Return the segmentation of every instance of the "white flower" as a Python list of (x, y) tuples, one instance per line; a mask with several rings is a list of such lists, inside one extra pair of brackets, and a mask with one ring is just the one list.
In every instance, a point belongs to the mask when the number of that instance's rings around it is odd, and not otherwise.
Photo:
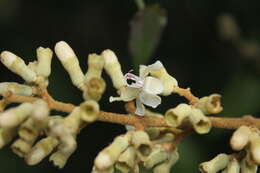
[(135, 113), (138, 115), (144, 115), (145, 108), (144, 108), (143, 104), (154, 108), (158, 106), (161, 102), (161, 98), (157, 95), (161, 93), (163, 90), (163, 86), (162, 82), (158, 79), (150, 76), (148, 76), (150, 71), (160, 69), (164, 67), (160, 61), (157, 61), (153, 64), (148, 66), (142, 65), (140, 65), (139, 73), (139, 77), (129, 72), (125, 75), (125, 80), (129, 79), (133, 81), (133, 83), (129, 84), (124, 88), (121, 91), (120, 97), (110, 97), (110, 102), (117, 101), (123, 101), (127, 102), (136, 99), (136, 109)]

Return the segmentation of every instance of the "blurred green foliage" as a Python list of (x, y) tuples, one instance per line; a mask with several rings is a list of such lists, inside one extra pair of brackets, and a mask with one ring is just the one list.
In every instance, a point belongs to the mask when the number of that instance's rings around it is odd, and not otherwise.
[[(181, 87), (191, 87), (195, 95), (204, 96), (213, 93), (219, 93), (223, 95), (224, 112), (219, 116), (238, 116), (252, 113), (256, 116), (260, 114), (260, 75), (260, 55), (254, 54), (253, 58), (242, 53), (241, 49), (233, 42), (221, 40), (217, 28), (217, 18), (224, 13), (229, 13), (233, 15), (239, 26), (243, 40), (254, 40), (259, 43), (260, 35), (260, 24), (258, 20), (260, 3), (256, 0), (248, 1), (227, 0), (213, 1), (173, 0), (147, 1), (147, 7), (157, 2), (167, 13), (167, 24), (161, 36), (157, 49), (154, 49), (162, 26), (149, 27), (144, 30), (138, 30), (141, 34), (138, 38), (142, 41), (137, 43), (131, 36), (134, 28), (128, 24), (135, 16), (137, 9), (133, 0), (122, 1), (118, 0), (111, 1), (95, 0), (84, 1), (80, 0), (69, 1), (41, 0), (36, 1), (32, 0), (21, 1), (17, 0), (0, 0), (0, 30), (1, 36), (0, 47), (1, 51), (6, 49), (14, 52), (24, 58), (27, 63), (35, 58), (35, 49), (40, 46), (53, 48), (54, 44), (60, 40), (65, 40), (72, 46), (80, 59), (82, 69), (86, 70), (87, 54), (95, 52), (99, 53), (108, 47), (117, 53), (125, 73), (133, 68), (130, 62), (151, 64), (158, 59), (162, 61), (169, 73), (176, 77)], [(124, 128), (118, 125), (99, 122), (92, 124), (84, 129), (78, 137), (78, 148), (63, 170), (56, 169), (47, 160), (36, 166), (30, 167), (26, 165), (22, 159), (12, 153), (8, 147), (0, 151), (1, 172), (5, 173), (26, 172), (50, 173), (61, 172), (90, 172), (95, 156), (101, 149), (109, 144), (115, 136), (124, 133)], [(231, 153), (228, 140), (232, 131), (216, 129), (208, 135), (199, 136), (195, 134), (186, 139), (179, 149), (181, 158), (173, 168), (173, 172), (198, 172), (198, 163), (208, 160), (218, 153), (223, 152)], [(49, 88), (50, 92), (56, 99), (77, 104), (82, 101), (81, 93), (72, 86), (68, 77), (56, 57), (53, 62)], [(117, 94), (112, 87), (109, 87), (100, 104), (104, 111), (124, 112), (123, 103), (108, 103), (109, 96)], [(174, 95), (163, 99), (162, 105), (157, 109), (163, 112), (183, 101), (183, 99)], [(4, 66), (0, 65), (1, 81), (16, 81), (21, 82), (22, 80), (7, 70)], [(159, 18), (157, 22), (165, 19), (165, 15), (160, 16), (156, 13), (145, 13), (150, 21), (153, 14)], [(129, 51), (128, 44), (130, 40), (130, 45), (135, 46), (135, 53)], [(107, 86), (112, 86), (106, 75)], [(157, 35), (150, 36), (154, 29)], [(150, 45), (144, 48), (143, 44)], [(260, 49), (257, 44), (256, 49)]]
[(130, 53), (132, 57), (133, 64), (136, 70), (138, 69), (140, 63), (141, 64), (147, 64), (153, 53), (154, 53), (157, 46), (160, 40), (162, 31), (163, 31), (167, 23), (167, 18), (166, 11), (158, 6), (158, 4), (154, 5), (148, 6), (141, 10), (137, 11), (130, 24), (129, 49)]

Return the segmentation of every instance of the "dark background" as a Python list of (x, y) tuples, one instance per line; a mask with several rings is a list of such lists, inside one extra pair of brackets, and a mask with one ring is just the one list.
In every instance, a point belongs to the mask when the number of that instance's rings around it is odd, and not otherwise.
[[(210, 1), (206, 0), (160, 0), (156, 1), (149, 1), (149, 4), (158, 3), (167, 10), (168, 18), (168, 23), (164, 31), (159, 45), (148, 64), (152, 63), (158, 60), (162, 61), (169, 73), (176, 77), (181, 87), (191, 87), (194, 94), (201, 97), (213, 93), (220, 93), (223, 97), (224, 112), (218, 116), (240, 116), (246, 114), (260, 115), (260, 55), (258, 39), (260, 39), (259, 4), (257, 0), (246, 1), (232, 0)], [(35, 59), (36, 48), (40, 46), (53, 48), (56, 42), (64, 40), (70, 44), (80, 59), (82, 69), (86, 71), (86, 58), (89, 53), (99, 53), (108, 48), (116, 52), (121, 63), (124, 73), (133, 68), (131, 57), (128, 50), (129, 30), (129, 23), (137, 10), (134, 0), (115, 0), (111, 1), (99, 0), (70, 1), (40, 0), (0, 0), (0, 51), (7, 50), (14, 52), (28, 62)], [(0, 173), (24, 172), (28, 173), (85, 172), (90, 172), (95, 157), (99, 151), (110, 143), (115, 136), (125, 132), (124, 127), (117, 125), (97, 122), (86, 127), (78, 137), (78, 149), (69, 160), (64, 169), (58, 170), (46, 159), (37, 166), (27, 166), (24, 161), (17, 156), (7, 147), (0, 151)], [(232, 132), (228, 130), (213, 129), (210, 134), (201, 136), (195, 134), (186, 139), (179, 149), (180, 153), (180, 160), (173, 168), (173, 172), (198, 172), (197, 167), (199, 163), (210, 159), (220, 152), (232, 153), (229, 144), (229, 138)], [(68, 76), (58, 60), (54, 57), (52, 67), (52, 73), (50, 79), (49, 91), (55, 99), (78, 104), (82, 101), (81, 94), (71, 83)], [(221, 39), (218, 30), (217, 17), (225, 13), (233, 15), (241, 32), (241, 38), (243, 45), (254, 48), (244, 53), (243, 49), (233, 42)], [(100, 103), (102, 110), (124, 113), (123, 102), (112, 103), (107, 102), (110, 95), (117, 95), (108, 78), (104, 73), (108, 88)], [(185, 100), (175, 94), (167, 98), (163, 97), (163, 102), (157, 109), (164, 113), (169, 108), (174, 107)], [(22, 82), (22, 80), (0, 64), (0, 82), (7, 81), (13, 81)]]

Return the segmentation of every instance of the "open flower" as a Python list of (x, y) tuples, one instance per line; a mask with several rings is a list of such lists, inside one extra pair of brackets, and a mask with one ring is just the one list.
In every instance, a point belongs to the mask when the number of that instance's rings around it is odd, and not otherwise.
[(129, 84), (124, 88), (121, 91), (120, 97), (110, 97), (110, 102), (117, 101), (123, 101), (127, 102), (136, 99), (136, 109), (135, 113), (138, 115), (144, 115), (145, 108), (144, 108), (143, 104), (154, 108), (158, 106), (161, 102), (161, 98), (157, 95), (161, 93), (163, 90), (163, 86), (162, 82), (158, 79), (150, 76), (148, 76), (150, 71), (160, 69), (164, 67), (160, 61), (156, 61), (154, 64), (147, 66), (144, 65), (140, 65), (139, 73), (139, 77), (129, 72), (125, 75), (125, 80), (130, 80), (134, 83)]

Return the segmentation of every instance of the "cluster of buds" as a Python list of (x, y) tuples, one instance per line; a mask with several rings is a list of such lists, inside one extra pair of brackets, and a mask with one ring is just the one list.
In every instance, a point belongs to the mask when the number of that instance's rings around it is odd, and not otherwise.
[(195, 131), (200, 134), (204, 134), (209, 132), (211, 128), (211, 122), (207, 116), (205, 115), (208, 114), (214, 114), (218, 113), (222, 111), (222, 109), (220, 101), (220, 95), (216, 94), (212, 94), (212, 95), (205, 97), (201, 98), (196, 104), (192, 106), (184, 103), (180, 104), (174, 108), (169, 109), (165, 114), (165, 119), (168, 125), (173, 127), (177, 127), (181, 125), (185, 119), (189, 119), (188, 120), (192, 125)]
[[(55, 115), (51, 115), (51, 111), (56, 109), (55, 104), (61, 103), (56, 101), (49, 96), (47, 91), (48, 83), (48, 78), (51, 73), (51, 63), (53, 52), (48, 48), (37, 48), (37, 61), (31, 62), (27, 65), (21, 58), (8, 51), (3, 51), (0, 58), (1, 62), (9, 69), (20, 76), (25, 80), (24, 84), (12, 82), (4, 82), (0, 83), (0, 96), (4, 96), (0, 103), (0, 148), (12, 142), (11, 147), (14, 153), (23, 158), (28, 165), (34, 165), (40, 162), (50, 154), (49, 160), (56, 166), (60, 168), (64, 167), (69, 158), (77, 148), (77, 144), (76, 139), (82, 128), (98, 119), (103, 114), (100, 110), (98, 102), (101, 98), (106, 88), (106, 84), (102, 76), (103, 68), (110, 78), (120, 97), (110, 97), (110, 102), (117, 101), (136, 101), (136, 108), (134, 114), (138, 116), (158, 117), (163, 120), (168, 124), (162, 127), (149, 126), (141, 128), (133, 127), (126, 134), (116, 137), (112, 143), (100, 152), (96, 158), (92, 173), (111, 173), (118, 170), (124, 173), (138, 173), (140, 167), (153, 170), (154, 173), (169, 173), (172, 167), (177, 161), (179, 157), (174, 141), (178, 141), (175, 133), (172, 129), (186, 123), (185, 120), (190, 123), (196, 132), (200, 134), (204, 134), (209, 132), (212, 125), (210, 119), (205, 115), (219, 113), (222, 109), (220, 102), (220, 95), (215, 94), (199, 99), (194, 103), (190, 105), (183, 103), (174, 108), (168, 110), (164, 115), (152, 112), (146, 109), (144, 105), (156, 108), (161, 102), (161, 97), (158, 95), (168, 96), (178, 89), (178, 81), (168, 73), (161, 62), (157, 61), (153, 64), (146, 66), (140, 64), (139, 76), (135, 75), (130, 71), (124, 75), (117, 57), (113, 51), (109, 50), (103, 51), (100, 55), (96, 54), (89, 54), (87, 63), (89, 68), (85, 74), (81, 70), (78, 58), (72, 48), (65, 41), (60, 41), (55, 46), (55, 53), (69, 76), (73, 85), (82, 91), (83, 102), (77, 106), (66, 104), (72, 106), (70, 110), (63, 111), (69, 113), (66, 117)], [(17, 102), (31, 102), (29, 103), (23, 103), (18, 106), (4, 110), (9, 103), (7, 98), (13, 95), (18, 96), (24, 96), (21, 98), (33, 98), (33, 100), (25, 100)], [(258, 152), (258, 143), (252, 142), (256, 135), (251, 135), (249, 142), (245, 144), (250, 143), (250, 151)], [(250, 154), (250, 158), (258, 164), (260, 159), (254, 154)], [(62, 107), (56, 110), (62, 111)], [(242, 162), (247, 164), (248, 160)], [(139, 117), (137, 119), (143, 119)]]
[[(53, 52), (48, 48), (41, 47), (36, 50), (37, 56), (37, 61), (30, 62), (28, 65), (19, 57), (8, 51), (3, 51), (0, 58), (1, 62), (10, 70), (20, 76), (26, 81), (23, 85), (15, 82), (4, 82), (0, 83), (0, 95), (4, 97), (0, 104), (0, 149), (12, 142), (11, 149), (19, 156), (25, 159), (26, 163), (30, 165), (34, 165), (39, 163), (46, 157), (51, 154), (49, 159), (56, 167), (63, 168), (71, 155), (75, 150), (77, 146), (76, 139), (77, 135), (83, 127), (97, 119), (99, 114), (99, 105), (97, 102), (101, 97), (105, 89), (106, 85), (101, 75), (104, 65), (104, 59), (102, 55), (90, 54), (88, 58), (88, 70), (85, 76), (81, 71), (78, 60), (74, 52), (68, 44), (63, 41), (56, 43), (55, 52), (60, 60), (66, 71), (68, 72), (73, 84), (77, 87), (82, 90), (83, 94), (84, 102), (74, 108), (72, 112), (65, 117), (50, 114), (52, 103), (47, 103), (44, 99), (44, 91), (48, 86), (48, 78), (51, 73), (51, 63)], [(37, 99), (30, 103), (23, 103), (15, 107), (4, 110), (10, 102), (4, 100), (6, 95), (9, 96), (15, 95), (22, 96), (33, 96)], [(45, 137), (37, 141), (38, 137), (46, 135)]]
[(123, 173), (131, 173), (129, 172), (138, 173), (139, 171), (139, 167), (143, 167), (147, 169), (152, 169), (154, 173), (169, 173), (173, 165), (178, 161), (179, 157), (177, 150), (177, 148), (169, 147), (169, 143), (174, 139), (174, 135), (169, 135), (172, 136), (167, 138), (169, 139), (165, 139), (165, 134), (162, 129), (160, 132), (164, 134), (153, 135), (153, 140), (150, 134), (145, 131), (139, 130), (130, 130), (124, 135), (119, 136), (115, 138), (113, 142), (107, 147), (100, 152), (96, 158), (92, 173), (113, 173), (115, 169)]
[(256, 128), (246, 126), (242, 126), (236, 130), (233, 134), (231, 138), (230, 142), (232, 149), (233, 149), (237, 151), (241, 151), (238, 153), (229, 155), (225, 154), (220, 154), (218, 155), (213, 159), (207, 162), (201, 163), (200, 166), (200, 171), (203, 173), (216, 173), (220, 171), (223, 173), (256, 173), (257, 171), (257, 166), (260, 165), (260, 139), (259, 130)]
[[(76, 137), (82, 127), (87, 124), (96, 120), (99, 113), (99, 106), (97, 102), (92, 100), (86, 101), (81, 104), (72, 111), (68, 116), (64, 118), (60, 116), (49, 116), (49, 108), (46, 102), (40, 99), (32, 103), (24, 103), (14, 108), (8, 109), (0, 114), (0, 147), (3, 147), (9, 143), (18, 135), (18, 139), (15, 140), (11, 146), (11, 150), (19, 156), (25, 159), (26, 163), (30, 165), (36, 165), (56, 149), (58, 150), (52, 154), (49, 160), (53, 162), (53, 164), (60, 168), (64, 167), (69, 157), (75, 150), (77, 146), (76, 141)], [(38, 141), (36, 139), (44, 134), (48, 136)]]

